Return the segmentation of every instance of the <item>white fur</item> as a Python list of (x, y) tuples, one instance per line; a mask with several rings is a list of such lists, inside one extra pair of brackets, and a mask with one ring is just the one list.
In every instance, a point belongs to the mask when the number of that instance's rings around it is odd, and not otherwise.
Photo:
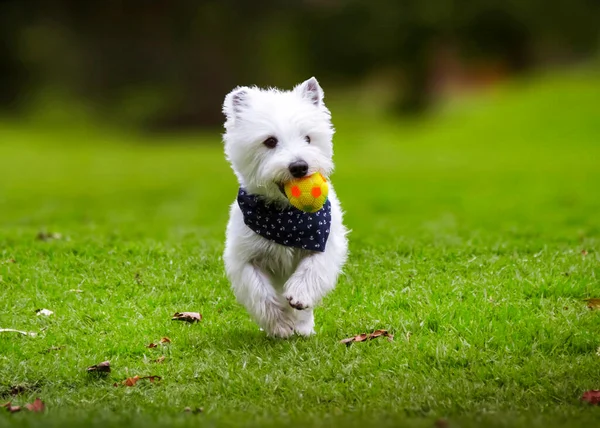
[[(262, 195), (268, 200), (283, 207), (290, 207), (289, 203), (280, 190), (279, 185), (293, 178), (288, 169), (290, 162), (305, 160), (309, 166), (308, 176), (318, 171), (328, 178), (333, 169), (332, 146), (333, 128), (331, 124), (330, 113), (323, 103), (323, 93), (315, 78), (311, 78), (290, 91), (241, 87), (236, 88), (226, 96), (223, 108), (226, 118), (224, 139), (226, 155), (242, 187), (252, 194)], [(342, 222), (342, 210), (330, 181), (329, 197), (332, 207), (330, 234), (324, 252), (314, 252), (283, 246), (260, 236), (245, 225), (242, 213), (236, 201), (231, 205), (224, 256), (226, 271), (238, 300), (265, 331), (272, 336), (286, 338), (295, 333), (306, 336), (314, 333), (313, 307), (334, 287), (347, 257), (347, 231)], [(269, 149), (263, 143), (268, 137), (276, 137), (279, 141), (275, 148)], [(305, 139), (306, 135), (310, 137), (310, 144)]]

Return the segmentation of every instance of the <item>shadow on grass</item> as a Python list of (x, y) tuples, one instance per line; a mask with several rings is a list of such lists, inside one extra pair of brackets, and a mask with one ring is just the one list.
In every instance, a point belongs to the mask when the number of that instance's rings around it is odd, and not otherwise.
[(268, 337), (264, 331), (260, 331), (258, 327), (252, 328), (234, 328), (225, 331), (217, 337), (212, 338), (214, 348), (223, 351), (244, 351), (255, 352), (260, 351), (267, 352), (278, 352), (288, 349), (292, 346), (310, 341), (311, 339), (295, 335), (287, 339), (276, 338)]

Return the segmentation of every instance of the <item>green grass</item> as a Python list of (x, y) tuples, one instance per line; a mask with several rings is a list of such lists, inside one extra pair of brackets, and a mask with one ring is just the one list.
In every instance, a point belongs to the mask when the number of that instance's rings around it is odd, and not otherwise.
[[(400, 122), (332, 109), (337, 128), (335, 184), (351, 230), (351, 257), (337, 288), (316, 312), (317, 335), (309, 339), (271, 340), (262, 334), (230, 292), (221, 261), (228, 207), (236, 193), (236, 182), (223, 157), (218, 132), (189, 136), (148, 138), (92, 128), (52, 129), (11, 122), (0, 123), (0, 327), (39, 332), (35, 338), (0, 332), (0, 400), (23, 404), (39, 396), (48, 406), (45, 414), (0, 412), (0, 426), (128, 425), (135, 426), (259, 425), (286, 423), (357, 425), (385, 423), (429, 428), (438, 417), (448, 418), (451, 426), (595, 426), (600, 410), (580, 403), (582, 391), (600, 388), (600, 312), (589, 311), (582, 299), (600, 296), (600, 77), (592, 75), (575, 75), (518, 83), (416, 122)], [(346, 347), (338, 342), (341, 338), (383, 327), (396, 334), (393, 343), (382, 339)], [(112, 384), (134, 375), (162, 375), (160, 383), (116, 388)], [(175, 311), (200, 311), (205, 317), (200, 324), (190, 325), (169, 320)], [(85, 367), (110, 359), (113, 370), (105, 379), (89, 375)], [(36, 239), (38, 231), (61, 232), (63, 239), (44, 242)], [(150, 350), (145, 346), (167, 335), (173, 342)], [(12, 384), (28, 387), (21, 395), (9, 397)], [(183, 414), (185, 406), (205, 408), (201, 415)], [(35, 316), (38, 307), (56, 312), (50, 317)], [(54, 346), (65, 346), (60, 351), (44, 352)], [(164, 364), (152, 362), (164, 354)]]

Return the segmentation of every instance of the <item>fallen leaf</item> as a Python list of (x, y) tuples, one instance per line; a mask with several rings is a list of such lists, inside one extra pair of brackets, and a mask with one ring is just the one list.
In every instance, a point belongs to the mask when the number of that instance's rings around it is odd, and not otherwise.
[(203, 408), (201, 407), (196, 408), (192, 410), (190, 407), (185, 407), (183, 412), (186, 413), (198, 414), (203, 412)]
[(597, 405), (600, 404), (600, 390), (591, 390), (584, 392), (581, 398), (581, 400), (593, 405)]
[(36, 238), (43, 241), (58, 240), (62, 239), (62, 235), (59, 233), (55, 233), (39, 232)]
[(0, 391), (0, 395), (6, 395), (7, 393), (13, 396), (19, 395), (30, 392), (34, 391), (39, 390), (39, 385), (36, 383), (26, 383), (22, 384), (11, 385), (8, 389), (8, 391), (4, 392)]
[(9, 259), (3, 262), (4, 263), (16, 263), (16, 260), (12, 258), (10, 259)]
[[(129, 378), (128, 378), (124, 381), (121, 382), (122, 385), (129, 387), (135, 386), (139, 380), (148, 380), (152, 383), (156, 382), (154, 381), (159, 381), (163, 378), (161, 376), (157, 376), (153, 375), (154, 376), (148, 376), (142, 377), (136, 376)], [(114, 383), (113, 387), (117, 387), (121, 384), (118, 383)]]
[(122, 383), (126, 386), (130, 387), (135, 385), (140, 378), (138, 377), (140, 376), (135, 376), (131, 378), (128, 378)]
[(162, 339), (161, 337), (160, 343), (164, 344), (165, 343), (171, 343), (171, 339), (170, 339), (167, 337), (163, 337)]
[(600, 309), (600, 298), (591, 298), (583, 300), (587, 302), (587, 306), (588, 308), (593, 310), (596, 309)]
[(379, 337), (387, 337), (388, 341), (392, 341), (394, 336), (386, 330), (376, 330), (372, 333), (363, 333), (358, 335), (341, 340), (340, 343), (349, 345), (353, 342), (361, 342)]
[(583, 249), (581, 252), (581, 253), (583, 256), (587, 256), (589, 254), (587, 250)]
[(43, 412), (45, 409), (45, 405), (40, 398), (36, 398), (36, 400), (32, 403), (25, 406), (29, 411), (34, 412)]
[(203, 316), (199, 313), (195, 312), (177, 312), (173, 315), (172, 320), (184, 321), (192, 323), (201, 321), (202, 317)]
[(69, 292), (80, 293), (84, 292), (82, 291), (84, 290), (76, 289), (70, 289)]
[(150, 348), (155, 348), (159, 346), (154, 343), (151, 343), (145, 347)]
[(12, 406), (11, 402), (7, 402), (7, 403), (0, 405), (0, 407), (6, 408), (10, 413), (15, 413), (21, 411), (21, 407), (19, 406)]
[(28, 387), (24, 385), (14, 385), (10, 387), (10, 394), (13, 395), (17, 395), (22, 394), (22, 393), (27, 391), (28, 389)]
[(369, 334), (365, 333), (361, 334), (360, 334), (354, 337), (354, 341), (357, 342), (361, 342), (367, 340), (370, 336)]
[(32, 332), (28, 332), (12, 329), (0, 329), (0, 333), (11, 332), (19, 333), (23, 335), (34, 337), (37, 336), (37, 333)]
[(42, 315), (47, 316), (53, 315), (54, 312), (47, 309), (38, 309), (35, 311), (38, 316)]
[(412, 333), (409, 331), (407, 331), (406, 336), (406, 340), (409, 341), (410, 341), (410, 340)]
[(141, 277), (139, 272), (138, 271), (135, 275), (135, 280), (138, 285), (141, 285), (142, 283)]
[(87, 368), (88, 373), (89, 372), (96, 372), (107, 373), (111, 372), (110, 363), (109, 361), (105, 361), (95, 365), (91, 366)]
[(159, 357), (159, 358), (155, 360), (155, 363), (159, 363), (157, 364), (163, 363), (166, 358), (165, 356), (163, 356)]

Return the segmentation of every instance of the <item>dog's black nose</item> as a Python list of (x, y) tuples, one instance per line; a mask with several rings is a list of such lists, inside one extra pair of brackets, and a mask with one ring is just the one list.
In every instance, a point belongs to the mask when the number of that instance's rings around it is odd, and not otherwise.
[(308, 170), (308, 165), (305, 161), (301, 160), (300, 161), (296, 161), (291, 163), (288, 168), (290, 172), (295, 178), (299, 178), (303, 177), (307, 174)]

